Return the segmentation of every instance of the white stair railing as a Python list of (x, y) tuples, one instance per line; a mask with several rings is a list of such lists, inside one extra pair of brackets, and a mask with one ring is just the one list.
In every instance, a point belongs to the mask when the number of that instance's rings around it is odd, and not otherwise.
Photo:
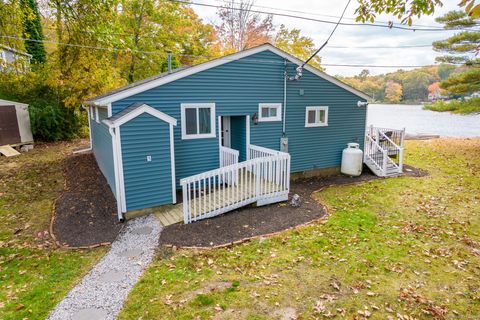
[[(184, 223), (188, 223), (215, 216), (255, 202), (261, 205), (287, 200), (290, 186), (290, 154), (283, 153), (273, 156), (261, 157), (226, 166), (182, 179)], [(234, 180), (236, 183), (227, 183)]]
[(378, 128), (370, 126), (366, 133), (364, 159), (365, 164), (370, 167), (375, 174), (382, 176), (392, 175), (402, 173), (403, 167), (403, 146), (405, 135), (405, 129), (399, 130), (384, 128)]

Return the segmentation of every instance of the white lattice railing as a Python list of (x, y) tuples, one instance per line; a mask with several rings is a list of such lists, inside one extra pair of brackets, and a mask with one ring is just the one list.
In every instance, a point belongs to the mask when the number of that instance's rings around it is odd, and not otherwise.
[(261, 157), (230, 165), (185, 178), (181, 180), (183, 195), (183, 202), (184, 222), (186, 223), (212, 217), (255, 202), (261, 205), (287, 200), (290, 186), (290, 155), (286, 153), (280, 153), (273, 156)]
[(224, 146), (220, 146), (220, 167), (222, 167), (238, 163), (239, 155), (239, 151), (234, 149), (229, 148)]

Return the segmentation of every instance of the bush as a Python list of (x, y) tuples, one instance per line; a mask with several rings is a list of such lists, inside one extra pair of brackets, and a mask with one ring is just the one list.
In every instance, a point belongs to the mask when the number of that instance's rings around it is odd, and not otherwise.
[(35, 140), (51, 141), (68, 140), (75, 138), (82, 134), (82, 123), (86, 123), (86, 116), (82, 117), (76, 113), (74, 108), (68, 108), (64, 106), (56, 90), (50, 86), (46, 80), (48, 75), (48, 70), (39, 69), (34, 72), (28, 72), (23, 74), (7, 73), (0, 73), (0, 98), (16, 101), (29, 104), (29, 109), (32, 132)]
[(438, 101), (431, 104), (424, 105), (424, 109), (441, 112), (449, 112), (465, 114), (472, 113), (480, 112), (480, 98), (472, 98), (467, 100), (454, 100), (446, 102), (447, 101)]
[(45, 141), (69, 140), (76, 137), (81, 127), (80, 122), (74, 111), (61, 106), (53, 104), (41, 106), (37, 106), (33, 103), (29, 108), (30, 117), (32, 132), (35, 138)]

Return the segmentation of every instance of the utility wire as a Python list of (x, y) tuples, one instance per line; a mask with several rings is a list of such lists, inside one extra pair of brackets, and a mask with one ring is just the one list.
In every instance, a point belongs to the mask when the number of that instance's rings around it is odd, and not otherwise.
[[(5, 38), (33, 42), (41, 42), (49, 44), (53, 44), (62, 46), (75, 47), (93, 50), (115, 51), (124, 52), (133, 52), (147, 54), (160, 54), (165, 55), (165, 51), (146, 51), (127, 49), (120, 48), (102, 47), (66, 43), (62, 43), (54, 41), (22, 38), (13, 36), (0, 36), (0, 38)], [(429, 67), (436, 64), (424, 65), (380, 65), (358, 64), (333, 64), (323, 63), (320, 65), (327, 67), (344, 67), (367, 68), (412, 68)], [(240, 61), (269, 64), (284, 64), (284, 61), (261, 59), (255, 59), (243, 58), (242, 60), (234, 59), (230, 59), (226, 56), (221, 58), (228, 61)], [(219, 57), (203, 55), (175, 54), (173, 56), (182, 57), (200, 58), (211, 59), (219, 58)], [(296, 65), (294, 62), (288, 62), (289, 64)]]
[[(387, 25), (368, 23), (351, 23), (341, 22), (340, 25), (349, 26), (364, 26), (384, 28), (392, 29), (396, 29), (415, 32), (416, 31), (436, 32), (455, 31), (462, 30), (460, 29), (439, 29), (438, 27), (432, 28), (414, 28), (395, 25)], [(325, 20), (307, 17), (290, 14), (269, 12), (270, 11), (256, 10), (250, 10), (249, 11), (254, 13), (285, 17), (317, 22), (329, 24), (336, 24), (336, 22), (332, 21)], [(199, 6), (215, 8), (220, 9), (225, 9), (226, 7), (218, 5), (213, 4), (201, 3), (192, 1), (174, 0), (167, 0), (173, 2)], [(240, 11), (245, 10), (241, 8), (229, 7), (229, 9)]]
[(301, 68), (302, 68), (312, 59), (326, 46), (341, 22), (342, 19), (351, 1), (352, 0), (348, 0), (348, 1), (337, 23), (331, 32), (327, 39), (321, 47), (317, 50), (302, 64)]
[[(340, 16), (322, 14), (318, 13), (315, 13), (304, 11), (288, 9), (275, 7), (265, 6), (253, 4), (252, 7), (281, 11), (285, 12), (298, 13), (310, 15), (327, 17), (332, 18), (338, 19), (339, 17)], [(414, 27), (419, 27), (443, 29), (443, 27), (441, 26), (433, 26), (417, 24), (412, 24), (409, 26)], [(388, 25), (390, 22), (378, 20), (375, 22), (379, 23), (383, 23)], [(345, 17), (342, 19), (353, 20), (351, 21), (356, 21), (356, 19), (352, 17)], [(212, 0), (216, 2), (224, 3), (224, 0)], [(237, 2), (233, 1), (234, 4), (239, 4), (239, 2)], [(399, 23), (395, 23), (393, 24), (397, 24)]]

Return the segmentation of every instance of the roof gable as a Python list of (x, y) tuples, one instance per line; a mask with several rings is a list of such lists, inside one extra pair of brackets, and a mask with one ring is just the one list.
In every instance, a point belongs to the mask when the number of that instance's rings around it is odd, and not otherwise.
[[(86, 101), (86, 104), (99, 105), (105, 106), (114, 102), (174, 81), (202, 71), (206, 70), (234, 61), (268, 50), (287, 60), (298, 65), (303, 65), (302, 61), (270, 44), (264, 44), (259, 46), (226, 56), (206, 62), (186, 68), (177, 69), (169, 73), (164, 73), (135, 82), (131, 84), (90, 99)], [(313, 66), (305, 65), (304, 69), (309, 71), (317, 76), (326, 80), (366, 100), (371, 99), (368, 95), (319, 70)]]
[(153, 116), (174, 126), (178, 125), (177, 124), (177, 120), (174, 118), (148, 105), (144, 103), (135, 103), (124, 109), (113, 116), (108, 118), (102, 121), (108, 126), (111, 127), (118, 127), (127, 122), (144, 113), (147, 113)]

